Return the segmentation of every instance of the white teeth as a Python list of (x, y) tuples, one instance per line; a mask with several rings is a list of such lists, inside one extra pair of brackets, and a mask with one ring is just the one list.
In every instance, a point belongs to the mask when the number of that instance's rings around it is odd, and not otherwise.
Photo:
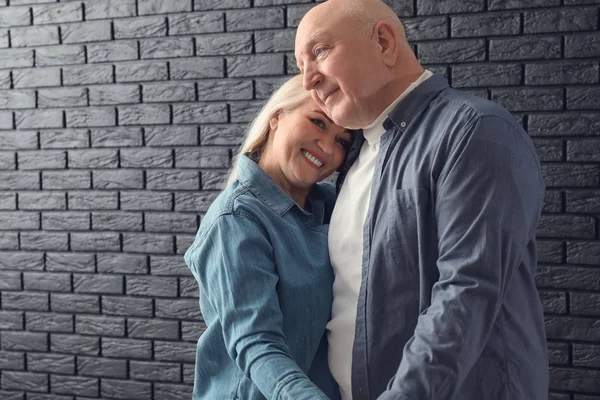
[(306, 151), (303, 151), (303, 155), (310, 161), (318, 167), (324, 166), (322, 165), (324, 164), (315, 157)]

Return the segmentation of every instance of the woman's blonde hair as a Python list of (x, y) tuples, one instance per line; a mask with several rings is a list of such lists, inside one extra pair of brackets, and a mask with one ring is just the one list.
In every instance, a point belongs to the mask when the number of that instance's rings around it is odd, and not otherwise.
[(270, 119), (280, 112), (289, 112), (310, 98), (310, 92), (304, 89), (302, 75), (296, 75), (281, 85), (271, 96), (259, 112), (251, 124), (244, 140), (237, 154), (234, 159), (225, 185), (228, 186), (238, 177), (236, 173), (240, 157), (246, 153), (252, 153), (261, 154), (267, 142), (270, 129)]

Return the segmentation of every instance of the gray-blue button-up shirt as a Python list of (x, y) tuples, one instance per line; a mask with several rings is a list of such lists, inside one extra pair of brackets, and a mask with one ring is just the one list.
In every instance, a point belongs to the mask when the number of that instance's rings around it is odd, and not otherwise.
[[(369, 208), (363, 231), (362, 280), (358, 304), (352, 371), (353, 400), (387, 399), (404, 400), (544, 400), (548, 398), (548, 359), (542, 307), (535, 285), (536, 261), (535, 233), (544, 198), (544, 185), (539, 162), (530, 138), (507, 111), (492, 102), (457, 91), (449, 87), (444, 77), (436, 74), (419, 86), (397, 105), (386, 120), (375, 170)], [(360, 137), (349, 154), (348, 163), (355, 161), (362, 144)], [(343, 184), (344, 172), (337, 182)]]

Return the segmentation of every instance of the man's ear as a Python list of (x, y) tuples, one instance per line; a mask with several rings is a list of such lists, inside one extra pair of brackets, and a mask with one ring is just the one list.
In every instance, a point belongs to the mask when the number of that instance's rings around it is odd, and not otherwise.
[(395, 65), (397, 61), (399, 53), (399, 39), (396, 33), (390, 24), (385, 21), (379, 21), (374, 28), (374, 34), (376, 35), (376, 39), (380, 47), (380, 53), (383, 61), (386, 66), (391, 67)]

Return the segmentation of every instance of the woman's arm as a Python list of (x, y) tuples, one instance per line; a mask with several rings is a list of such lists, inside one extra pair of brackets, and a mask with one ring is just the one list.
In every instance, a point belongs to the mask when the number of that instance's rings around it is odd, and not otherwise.
[(314, 385), (291, 357), (282, 329), (283, 321), (276, 288), (279, 279), (272, 247), (267, 234), (251, 216), (239, 213), (234, 215), (221, 215), (202, 238), (200, 244), (186, 254), (186, 261), (192, 268), (201, 288), (218, 314), (222, 326), (225, 343), (228, 353), (245, 375), (254, 382), (263, 395), (269, 399), (295, 400), (310, 399), (327, 399), (326, 395)]

